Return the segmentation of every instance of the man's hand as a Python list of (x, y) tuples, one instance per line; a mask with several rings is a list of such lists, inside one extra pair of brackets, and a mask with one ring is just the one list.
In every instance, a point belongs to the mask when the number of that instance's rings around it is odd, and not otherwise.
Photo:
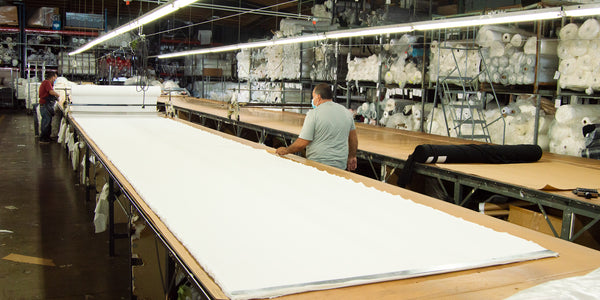
[(347, 169), (348, 171), (352, 171), (356, 170), (357, 166), (357, 158), (355, 157), (349, 157), (347, 163)]
[(276, 149), (276, 153), (279, 155), (285, 155), (290, 153), (287, 151), (287, 147), (280, 147)]

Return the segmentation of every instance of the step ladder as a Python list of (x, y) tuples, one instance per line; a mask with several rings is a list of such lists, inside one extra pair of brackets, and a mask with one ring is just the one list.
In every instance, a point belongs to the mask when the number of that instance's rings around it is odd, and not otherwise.
[[(438, 56), (440, 49), (446, 49), (451, 50), (454, 67), (452, 71), (448, 72), (449, 75), (439, 75), (439, 62), (438, 65), (438, 73), (435, 90), (434, 107), (438, 102), (441, 106), (443, 113), (448, 136), (455, 136), (459, 138), (481, 141), (491, 143), (504, 144), (506, 123), (503, 124), (502, 141), (492, 141), (488, 127), (492, 124), (499, 121), (504, 122), (504, 119), (502, 115), (488, 123), (486, 120), (484, 111), (488, 102), (489, 95), (493, 96), (493, 102), (491, 98), (489, 103), (496, 106), (500, 111), (500, 106), (492, 83), (490, 82), (491, 93), (478, 91), (478, 79), (483, 74), (490, 78), (486, 63), (479, 47), (458, 47), (440, 46), (438, 50)], [(473, 52), (472, 50), (476, 51), (481, 59), (479, 73), (471, 77), (466, 74), (468, 58), (469, 52)], [(465, 51), (467, 57), (463, 68), (458, 67), (460, 63), (456, 56), (455, 51)]]

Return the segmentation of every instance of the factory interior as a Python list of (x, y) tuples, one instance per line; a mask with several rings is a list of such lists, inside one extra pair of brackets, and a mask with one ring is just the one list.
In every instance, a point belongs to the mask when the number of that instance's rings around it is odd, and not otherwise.
[(54, 0), (0, 1), (0, 299), (600, 299), (600, 1), (448, 0)]

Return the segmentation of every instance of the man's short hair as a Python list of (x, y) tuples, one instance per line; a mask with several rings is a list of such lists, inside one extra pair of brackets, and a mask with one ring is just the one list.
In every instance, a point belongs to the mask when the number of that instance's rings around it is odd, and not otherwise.
[(57, 74), (55, 71), (46, 71), (45, 76), (46, 79), (51, 78), (58, 75)]
[(315, 86), (314, 91), (315, 94), (320, 95), (322, 99), (328, 99), (326, 100), (333, 99), (333, 93), (331, 88), (329, 84), (323, 83), (322, 83)]

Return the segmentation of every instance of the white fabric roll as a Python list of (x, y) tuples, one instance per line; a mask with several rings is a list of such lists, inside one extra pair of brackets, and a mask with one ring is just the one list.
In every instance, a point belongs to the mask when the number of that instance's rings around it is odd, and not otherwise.
[(484, 25), (479, 31), (476, 40), (477, 44), (478, 44), (483, 47), (489, 47), (492, 41), (500, 41), (502, 38), (502, 33), (487, 29)]
[(525, 59), (524, 63), (529, 66), (535, 66), (536, 62), (536, 58), (535, 55), (527, 55), (525, 58)]
[(530, 72), (525, 73), (523, 81), (524, 84), (533, 84), (535, 81), (535, 72), (532, 70), (528, 71)]
[(535, 37), (531, 37), (529, 38), (528, 38), (524, 46), (524, 53), (527, 54), (536, 54), (537, 42), (537, 38)]
[(565, 25), (559, 32), (559, 36), (561, 40), (569, 40), (576, 39), (578, 36), (578, 29), (579, 29), (578, 25), (574, 23), (572, 23)]
[(588, 52), (587, 51), (589, 46), (589, 40), (573, 40), (568, 43), (568, 51), (574, 56), (581, 56)]
[(499, 67), (507, 67), (509, 65), (509, 61), (508, 57), (504, 56), (500, 56), (502, 57), (499, 57), (499, 63), (498, 61)]
[(490, 45), (490, 57), (499, 57), (505, 54), (504, 53), (505, 48), (503, 43), (499, 41), (493, 41)]
[(512, 44), (508, 43), (505, 45), (504, 54), (504, 55), (508, 57), (512, 56), (516, 50), (516, 49)]
[(587, 54), (580, 56), (576, 59), (576, 68), (587, 72), (591, 72), (593, 68), (593, 60), (591, 55)]
[(511, 45), (512, 45), (515, 47), (519, 47), (523, 46), (523, 42), (524, 42), (523, 36), (519, 34), (514, 34), (516, 35), (513, 35), (510, 41)]
[(578, 38), (586, 40), (590, 40), (598, 38), (600, 31), (600, 24), (596, 19), (592, 18), (590, 18), (584, 22), (578, 30)]
[(493, 72), (491, 76), (492, 82), (493, 82), (497, 83), (501, 81), (500, 80), (501, 76), (499, 72), (494, 72), (494, 74)]
[(503, 73), (500, 74), (500, 83), (503, 85), (508, 85), (508, 74), (503, 72)]
[(566, 41), (560, 41), (557, 47), (557, 54), (560, 59), (566, 59), (574, 56), (569, 51), (569, 41), (565, 40)]
[(565, 59), (560, 62), (558, 70), (561, 74), (561, 76), (567, 76), (573, 73), (576, 69), (577, 60), (575, 58), (571, 57), (572, 58)]
[(508, 82), (510, 85), (514, 85), (517, 84), (517, 80), (516, 73), (512, 72), (510, 74), (509, 72), (508, 78)]
[(524, 52), (519, 51), (515, 51), (511, 56), (509, 61), (511, 65), (516, 65), (519, 67), (522, 62), (524, 62), (523, 53)]
[(495, 68), (499, 67), (499, 59), (498, 57), (494, 57), (490, 59), (490, 64), (495, 67), (497, 67)]
[(502, 41), (505, 43), (509, 43), (511, 41), (512, 35), (509, 33), (504, 33), (502, 36)]

